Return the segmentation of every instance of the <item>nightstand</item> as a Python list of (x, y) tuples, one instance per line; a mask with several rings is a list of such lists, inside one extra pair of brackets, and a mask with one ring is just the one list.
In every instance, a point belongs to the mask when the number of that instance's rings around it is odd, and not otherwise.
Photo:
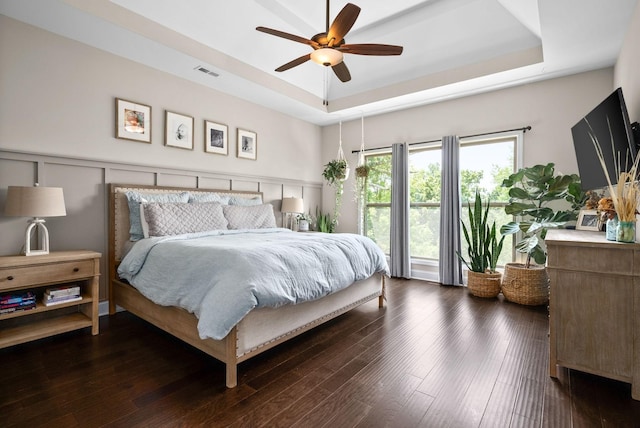
[[(98, 313), (100, 262), (101, 254), (93, 251), (64, 251), (35, 256), (10, 256), (0, 257), (0, 293), (30, 291), (36, 295), (36, 308), (4, 314), (0, 314), (0, 348), (6, 347), (90, 326), (93, 335), (99, 334)], [(78, 284), (81, 290), (81, 299), (52, 306), (47, 306), (42, 303), (42, 297), (47, 287)]]

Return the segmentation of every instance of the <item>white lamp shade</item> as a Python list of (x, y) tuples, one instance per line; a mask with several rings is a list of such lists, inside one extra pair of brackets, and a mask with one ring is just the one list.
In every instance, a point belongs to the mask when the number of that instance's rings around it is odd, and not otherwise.
[(292, 198), (283, 198), (281, 208), (281, 212), (286, 213), (300, 213), (304, 212), (304, 208), (303, 199), (291, 197)]
[(5, 206), (5, 215), (10, 216), (33, 217), (45, 217), (66, 216), (66, 211), (63, 193), (63, 189), (56, 187), (31, 187), (9, 186)]
[(343, 53), (335, 49), (329, 48), (322, 48), (313, 51), (310, 55), (311, 60), (321, 65), (329, 66), (333, 66), (343, 61)]

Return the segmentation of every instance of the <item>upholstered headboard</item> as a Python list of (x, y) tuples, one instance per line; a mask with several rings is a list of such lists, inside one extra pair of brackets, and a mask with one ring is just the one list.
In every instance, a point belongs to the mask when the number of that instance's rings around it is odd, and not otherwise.
[(191, 194), (216, 193), (228, 196), (233, 196), (250, 199), (257, 197), (263, 198), (262, 192), (239, 191), (234, 191), (215, 189), (191, 188), (122, 184), (110, 183), (109, 188), (109, 285), (116, 276), (117, 267), (125, 251), (126, 246), (129, 242), (129, 208), (126, 193), (128, 191), (135, 191), (144, 193), (163, 194), (187, 192)]

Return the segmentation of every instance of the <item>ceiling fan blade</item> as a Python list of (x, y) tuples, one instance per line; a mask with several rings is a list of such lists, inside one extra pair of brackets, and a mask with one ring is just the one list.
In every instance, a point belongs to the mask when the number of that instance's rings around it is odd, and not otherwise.
[(361, 8), (349, 2), (340, 12), (336, 17), (327, 32), (327, 36), (328, 44), (330, 47), (339, 43), (353, 26), (360, 12)]
[(310, 54), (306, 54), (283, 65), (274, 70), (277, 72), (281, 72), (287, 70), (303, 63), (309, 60), (310, 58)]
[(273, 29), (265, 27), (260, 26), (255, 28), (256, 30), (262, 32), (297, 42), (309, 45), (315, 49), (319, 48), (318, 43), (309, 39), (288, 33)]
[(345, 63), (341, 62), (331, 67), (333, 70), (336, 76), (343, 82), (347, 82), (351, 80), (351, 76), (349, 71)]
[(381, 44), (344, 44), (336, 49), (344, 53), (364, 55), (380, 55), (384, 56), (389, 55), (400, 55), (403, 51), (403, 47), (401, 46)]

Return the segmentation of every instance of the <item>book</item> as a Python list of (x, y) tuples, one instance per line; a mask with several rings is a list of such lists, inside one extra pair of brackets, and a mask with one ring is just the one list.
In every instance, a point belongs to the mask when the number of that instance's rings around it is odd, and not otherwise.
[(82, 296), (71, 296), (66, 298), (60, 299), (61, 298), (51, 300), (43, 299), (43, 304), (44, 302), (45, 306), (49, 306), (61, 304), (69, 302), (78, 301), (82, 299)]
[(67, 301), (67, 300), (75, 298), (80, 297), (80, 293), (76, 294), (63, 295), (57, 296), (53, 296), (46, 293), (44, 293), (43, 297), (43, 301)]
[(0, 294), (0, 305), (6, 304), (17, 303), (21, 302), (24, 300), (35, 299), (35, 294), (30, 291), (23, 293), (10, 293)]
[(36, 308), (36, 304), (37, 303), (33, 302), (31, 303), (22, 305), (18, 305), (11, 307), (4, 308), (0, 308), (0, 314), (6, 314), (15, 312), (20, 311), (28, 310)]
[(44, 293), (54, 297), (72, 295), (80, 295), (80, 286), (74, 285), (69, 286), (64, 286), (52, 288), (47, 288)]

